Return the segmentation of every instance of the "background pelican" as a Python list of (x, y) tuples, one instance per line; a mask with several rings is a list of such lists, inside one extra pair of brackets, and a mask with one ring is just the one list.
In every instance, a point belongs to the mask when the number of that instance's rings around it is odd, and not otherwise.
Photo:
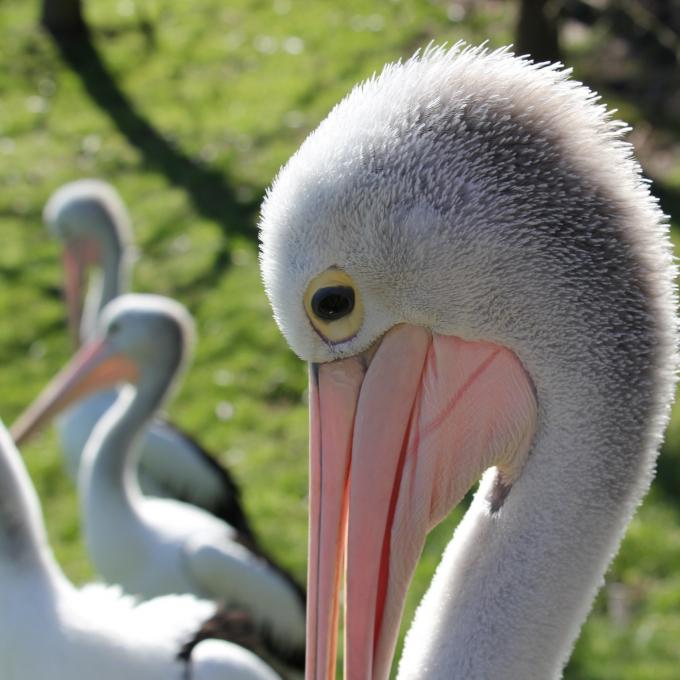
[[(96, 331), (97, 320), (103, 307), (119, 295), (128, 291), (134, 252), (131, 222), (123, 201), (112, 186), (102, 181), (87, 179), (68, 183), (53, 193), (45, 208), (44, 218), (49, 229), (64, 245), (65, 292), (70, 332), (77, 343), (92, 338)], [(240, 503), (239, 489), (227, 470), (192, 438), (166, 421), (157, 417), (149, 424), (141, 442), (142, 451), (139, 470), (141, 487), (146, 493), (177, 498), (196, 504), (223, 518), (242, 533), (255, 540)], [(115, 401), (117, 393), (114, 388), (93, 394), (75, 404), (58, 419), (60, 444), (65, 457), (67, 469), (75, 480), (84, 447), (96, 423)], [(83, 305), (83, 291), (89, 279), (89, 284)]]
[(143, 496), (135, 479), (138, 452), (134, 442), (169, 394), (189, 355), (194, 333), (192, 319), (182, 305), (161, 296), (127, 294), (116, 299), (105, 308), (97, 335), (80, 350), (69, 366), (51, 382), (36, 402), (19, 419), (12, 429), (24, 436), (73, 401), (92, 391), (124, 381), (130, 383), (99, 422), (86, 446), (79, 476), (81, 512), (88, 551), (99, 573), (109, 582), (121, 584), (127, 592), (146, 598), (168, 593), (189, 593), (244, 607), (276, 646), (283, 660), (302, 668), (304, 661), (304, 593), (284, 571), (268, 560), (256, 546), (225, 522), (199, 508), (176, 500)]
[(138, 604), (130, 597), (122, 596), (119, 589), (90, 586), (77, 590), (66, 578), (55, 561), (49, 546), (38, 499), (17, 450), (4, 426), (0, 421), (0, 664), (3, 680), (98, 678), (104, 680), (125, 678), (151, 680), (182, 680), (188, 677), (198, 680), (275, 680), (278, 676), (253, 654), (242, 648), (224, 641), (206, 640), (194, 647), (189, 654), (183, 653), (204, 624), (216, 614), (216, 604), (187, 596), (167, 596)]
[(650, 480), (673, 394), (676, 334), (674, 274), (666, 224), (621, 136), (622, 130), (591, 93), (554, 66), (537, 67), (506, 52), (431, 49), (404, 64), (394, 64), (353, 91), (311, 135), (279, 175), (264, 204), (261, 231), (263, 277), (280, 327), (297, 354), (311, 362), (311, 440), (308, 676), (333, 678), (340, 565), (346, 550), (346, 677), (382, 679), (388, 676), (405, 592), (426, 535), (487, 469), (473, 503), (452, 540), (408, 636), (399, 677), (527, 680), (559, 677), (607, 567)]

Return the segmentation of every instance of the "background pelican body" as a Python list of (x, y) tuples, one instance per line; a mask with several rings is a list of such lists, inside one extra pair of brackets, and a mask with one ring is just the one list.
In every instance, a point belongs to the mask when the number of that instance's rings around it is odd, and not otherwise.
[(127, 294), (111, 302), (101, 314), (98, 331), (17, 422), (14, 429), (24, 436), (74, 401), (95, 390), (123, 382), (132, 383), (121, 389), (112, 407), (100, 419), (87, 443), (80, 468), (79, 485), (85, 537), (94, 566), (107, 582), (120, 584), (127, 592), (145, 599), (169, 593), (186, 593), (218, 600), (230, 606), (239, 601), (253, 616), (255, 628), (265, 630), (274, 647), (280, 642), (284, 658), (300, 665), (304, 662), (304, 593), (290, 577), (228, 523), (199, 507), (170, 498), (158, 498), (142, 495), (135, 475), (139, 452), (134, 443), (176, 385), (190, 355), (195, 335), (192, 318), (181, 304), (160, 296)]
[[(44, 209), (44, 220), (53, 234), (63, 242), (66, 302), (70, 331), (76, 343), (89, 340), (96, 334), (98, 318), (106, 305), (129, 289), (132, 262), (135, 254), (130, 217), (121, 198), (112, 186), (99, 180), (86, 179), (71, 182), (59, 188), (51, 197)], [(243, 534), (255, 540), (240, 504), (239, 489), (227, 470), (194, 440), (165, 420), (156, 416), (146, 429), (140, 443), (142, 453), (139, 474), (141, 486), (147, 494), (181, 499), (202, 507), (230, 523)], [(117, 390), (111, 389), (96, 393), (76, 403), (57, 420), (59, 433), (67, 469), (73, 478), (77, 477), (83, 450), (97, 422), (116, 400)], [(85, 301), (81, 300), (87, 283)]]
[[(446, 553), (407, 640), (399, 677), (516, 679), (558, 677), (630, 517), (649, 484), (673, 393), (676, 337), (674, 272), (665, 222), (622, 138), (623, 125), (614, 123), (592, 93), (557, 67), (538, 67), (507, 52), (433, 48), (405, 63), (388, 65), (382, 74), (358, 87), (332, 111), (279, 174), (263, 206), (261, 260), (264, 280), (279, 325), (295, 352), (308, 361), (323, 363), (360, 354), (398, 324), (426, 327), (433, 335), (488, 342), (509, 349), (521, 362), (535, 390), (538, 413), (533, 443), (519, 475), (504, 497), (495, 496), (498, 472), (490, 470)], [(302, 303), (311, 280), (333, 267), (347, 273), (360, 293), (365, 314), (354, 335), (339, 342), (330, 342), (316, 331)], [(379, 624), (368, 678), (386, 678), (395, 639), (380, 640)], [(349, 476), (349, 533), (362, 518), (352, 513), (353, 476)], [(401, 498), (411, 482), (407, 473), (398, 489)], [(351, 647), (345, 651), (350, 678), (353, 672)], [(400, 612), (399, 595), (393, 593), (392, 612)], [(348, 629), (361, 613), (347, 611)], [(398, 570), (399, 555), (392, 549), (391, 565)], [(347, 581), (355, 568), (350, 548)], [(327, 677), (321, 667), (308, 677)]]
[(191, 677), (200, 680), (227, 678), (234, 680), (276, 680), (277, 675), (249, 651), (222, 640), (202, 640), (185, 660), (179, 654), (216, 612), (216, 604), (189, 595), (160, 597), (141, 604), (114, 587), (107, 588), (97, 583), (77, 590), (63, 574), (50, 549), (38, 499), (19, 454), (2, 422), (0, 421), (0, 585), (0, 658), (4, 680), (95, 678), (106, 680), (122, 677), (147, 680)]

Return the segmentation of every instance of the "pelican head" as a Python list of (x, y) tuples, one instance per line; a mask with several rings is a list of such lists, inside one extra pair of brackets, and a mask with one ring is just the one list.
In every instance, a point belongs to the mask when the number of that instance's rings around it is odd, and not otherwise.
[[(62, 186), (51, 196), (44, 209), (43, 218), (51, 234), (64, 244), (65, 290), (70, 329), (76, 340), (80, 332), (84, 339), (92, 335), (96, 322), (96, 318), (102, 307), (127, 287), (128, 264), (132, 251), (132, 232), (130, 219), (122, 199), (112, 186), (100, 180), (86, 179), (72, 182)], [(103, 268), (102, 282), (87, 305), (81, 327), (82, 301), (87, 272), (90, 267)]]
[(173, 373), (182, 368), (192, 352), (195, 338), (194, 322), (185, 307), (172, 299), (157, 295), (143, 294), (128, 294), (115, 299), (104, 308), (98, 324), (98, 332), (99, 342), (105, 345), (109, 354), (125, 356), (137, 365), (140, 372), (147, 370), (155, 371), (162, 367), (172, 367)]
[(172, 383), (176, 381), (191, 353), (195, 334), (193, 322), (188, 312), (181, 304), (162, 296), (143, 294), (128, 294), (117, 298), (107, 305), (100, 316), (97, 334), (82, 347), (69, 363), (51, 382), (36, 401), (21, 416), (11, 429), (15, 441), (22, 441), (70, 405), (92, 393), (123, 383), (135, 384), (138, 390), (149, 390), (148, 399), (167, 398)]
[(419, 650), (401, 662), (405, 677), (552, 677), (559, 674), (628, 520), (650, 480), (673, 389), (675, 325), (672, 261), (665, 222), (621, 133), (595, 95), (557, 66), (537, 66), (506, 51), (431, 48), (356, 87), (326, 118), (279, 173), (263, 204), (261, 224), (261, 270), (277, 323), (295, 352), (310, 363), (310, 549), (308, 616), (308, 678), (334, 678), (339, 586), (345, 565), (346, 678), (388, 678), (405, 594), (427, 533), (486, 471), (480, 489), (452, 544), (450, 562), (424, 619), (442, 624), (417, 649), (448, 651), (438, 663)]

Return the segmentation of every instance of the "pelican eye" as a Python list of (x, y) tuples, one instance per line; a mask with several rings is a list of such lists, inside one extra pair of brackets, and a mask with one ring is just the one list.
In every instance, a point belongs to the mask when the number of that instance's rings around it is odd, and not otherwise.
[(317, 333), (326, 340), (332, 343), (338, 343), (347, 340), (356, 335), (363, 321), (363, 308), (359, 292), (351, 277), (342, 270), (332, 267), (313, 278), (308, 285), (304, 298), (305, 309), (308, 317)]
[(353, 311), (355, 304), (355, 296), (354, 289), (348, 286), (329, 286), (318, 290), (314, 293), (311, 303), (312, 309), (315, 315), (321, 319), (328, 321), (334, 321), (347, 316)]

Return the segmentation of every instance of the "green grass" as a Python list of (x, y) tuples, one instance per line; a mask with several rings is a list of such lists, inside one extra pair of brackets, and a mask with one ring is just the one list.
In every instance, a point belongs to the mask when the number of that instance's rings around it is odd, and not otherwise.
[[(117, 185), (133, 215), (141, 256), (135, 271), (135, 289), (171, 295), (187, 305), (196, 318), (199, 334), (195, 362), (169, 411), (175, 420), (221, 456), (243, 485), (245, 503), (266, 546), (302, 580), (305, 576), (307, 435), (306, 368), (289, 351), (274, 324), (258, 276), (255, 227), (258, 202), (277, 169), (350, 86), (393, 58), (405, 57), (432, 40), (454, 42), (461, 38), (497, 46), (511, 42), (513, 4), (489, 1), (457, 23), (446, 16), (451, 3), (374, 2), (215, 0), (187, 3), (100, 0), (87, 4), (95, 51), (74, 53), (89, 64), (79, 76), (67, 63), (53, 42), (36, 28), (37, 3), (3, 3), (0, 8), (3, 47), (0, 56), (0, 351), (2, 362), (1, 417), (9, 424), (71, 354), (64, 323), (58, 247), (46, 237), (39, 216), (45, 200), (58, 185), (82, 176), (99, 176)], [(676, 414), (660, 464), (660, 478), (637, 515), (585, 627), (566, 675), (571, 680), (661, 680), (677, 677), (680, 631), (680, 415)], [(53, 432), (47, 432), (24, 450), (43, 504), (52, 544), (65, 571), (78, 583), (94, 576), (80, 543), (74, 491), (63, 472)], [(408, 622), (461, 512), (433, 532), (409, 596)], [(680, 203), (680, 159), (660, 182), (669, 211)], [(587, 50), (581, 45), (574, 52), (578, 74), (588, 77)], [(629, 120), (640, 123), (644, 117), (634, 104), (621, 100)]]

